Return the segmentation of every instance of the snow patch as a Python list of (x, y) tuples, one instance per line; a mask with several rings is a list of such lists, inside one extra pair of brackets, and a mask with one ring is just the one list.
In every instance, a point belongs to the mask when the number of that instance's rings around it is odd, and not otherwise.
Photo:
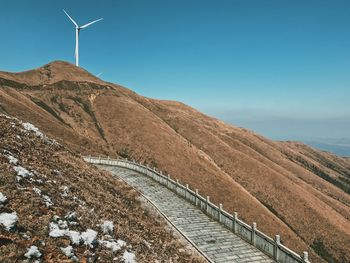
[(0, 213), (0, 225), (3, 225), (7, 231), (14, 227), (18, 219), (16, 212), (11, 212), (13, 213)]
[(116, 240), (118, 241), (113, 240), (107, 241), (109, 240), (99, 240), (99, 244), (107, 248), (112, 250), (114, 252), (119, 250), (123, 247), (126, 246), (126, 242), (125, 242), (122, 240)]
[(70, 257), (74, 256), (74, 252), (73, 247), (69, 245), (70, 246), (68, 246), (64, 248), (65, 247), (60, 247), (60, 249), (64, 255), (70, 258)]
[(41, 179), (34, 179), (30, 178), (31, 183), (32, 182), (35, 182), (39, 184), (43, 184), (45, 182)]
[(70, 238), (70, 239), (72, 243), (72, 244), (79, 245), (81, 241), (81, 234), (79, 232), (70, 230), (66, 230), (66, 231), (65, 235)]
[(4, 113), (0, 113), (0, 116), (5, 118), (8, 119), (13, 119), (13, 117), (11, 117), (8, 115)]
[(25, 168), (21, 166), (14, 166), (13, 168), (17, 174), (18, 177), (23, 178), (29, 178), (33, 176), (33, 173), (29, 171)]
[(88, 246), (93, 247), (96, 242), (97, 234), (97, 232), (91, 229), (87, 229), (86, 231), (81, 233), (81, 237), (84, 242), (85, 245), (90, 245)]
[(65, 217), (65, 219), (69, 222), (67, 223), (71, 226), (72, 225), (79, 225), (79, 223), (75, 221), (79, 220), (78, 219), (77, 214), (78, 213), (74, 212), (70, 211), (72, 212), (68, 212)]
[(68, 221), (76, 221), (77, 219), (77, 213), (72, 211), (71, 211), (67, 213), (65, 217)]
[(0, 193), (0, 208), (2, 204), (3, 205), (7, 200), (7, 197), (1, 192)]
[(51, 208), (49, 207), (53, 206), (53, 202), (51, 201), (50, 197), (46, 195), (42, 195), (42, 191), (39, 188), (33, 187), (33, 191), (40, 196), (41, 196), (46, 206), (46, 207)]
[(76, 231), (70, 230), (69, 229), (66, 221), (60, 220), (58, 220), (58, 223), (52, 222), (51, 222), (49, 226), (50, 230), (49, 235), (51, 237), (65, 237), (63, 236), (69, 237), (72, 243), (72, 244), (79, 245), (82, 241), (85, 245), (89, 245), (91, 247), (92, 247), (96, 244), (97, 232), (91, 229), (87, 229), (86, 231), (81, 233)]
[(57, 176), (61, 176), (62, 175), (60, 171), (56, 169), (55, 169), (52, 171), (53, 175)]
[(27, 240), (30, 240), (31, 238), (28, 234), (24, 233), (20, 235), (22, 236), (22, 237)]
[(150, 250), (151, 248), (151, 244), (145, 240), (143, 240), (143, 242)]
[(76, 201), (80, 202), (79, 203), (79, 206), (82, 207), (86, 205), (87, 204), (78, 197), (77, 196), (73, 196), (73, 200)]
[(78, 262), (78, 258), (75, 256), (73, 247), (71, 246), (66, 246), (68, 247), (63, 248), (65, 247), (60, 247), (60, 251), (61, 250), (63, 254), (69, 258), (71, 258), (73, 262)]
[(68, 227), (68, 225), (66, 221), (64, 220), (58, 220), (58, 227), (61, 229), (67, 229)]
[(28, 123), (22, 123), (23, 128), (28, 131), (34, 132), (35, 133), (37, 137), (44, 138), (44, 134), (36, 127), (32, 124), (27, 122)]
[(101, 224), (102, 233), (103, 232), (105, 234), (112, 234), (113, 232), (114, 226), (112, 221), (107, 221), (109, 220), (105, 221)]
[(33, 257), (36, 258), (40, 258), (42, 254), (41, 253), (38, 249), (39, 248), (35, 246), (31, 246), (28, 250), (27, 248), (27, 252), (24, 256), (28, 258), (29, 259)]
[[(61, 196), (65, 198), (68, 198), (71, 194), (69, 187), (65, 186), (64, 186), (60, 188), (62, 189), (62, 191)], [(77, 196), (74, 196), (73, 194), (72, 198), (74, 201), (79, 202), (79, 206), (82, 207), (83, 207), (87, 204)]]
[(63, 188), (63, 192), (61, 194), (62, 197), (68, 197), (69, 195), (69, 191), (70, 193), (69, 187), (65, 186)]
[(42, 195), (43, 200), (46, 206), (46, 207), (51, 208), (49, 207), (53, 206), (53, 202), (51, 201), (50, 197), (46, 195)]
[(58, 225), (59, 224), (53, 223), (55, 222), (51, 222), (49, 225), (50, 230), (49, 235), (51, 237), (61, 237), (65, 236), (67, 231), (65, 230), (60, 229)]
[(79, 245), (81, 241), (81, 235), (79, 232), (70, 230), (68, 228), (66, 229), (60, 229), (58, 224), (53, 222), (51, 222), (49, 226), (50, 230), (49, 235), (51, 237), (57, 238), (55, 237), (62, 237), (66, 236), (69, 237), (72, 243), (72, 244)]
[(36, 136), (42, 139), (47, 143), (52, 144), (59, 145), (55, 140), (47, 138), (39, 129), (32, 124), (27, 122), (25, 123), (21, 123), (23, 127), (26, 131), (33, 132), (34, 132)]
[(134, 253), (130, 252), (129, 252), (125, 250), (122, 257), (125, 263), (137, 263), (137, 261), (135, 260), (135, 256), (136, 257)]
[(9, 161), (10, 164), (17, 165), (18, 163), (18, 159), (13, 156), (10, 154), (9, 154), (6, 156)]
[(41, 190), (35, 187), (33, 187), (33, 191), (40, 196), (41, 196)]

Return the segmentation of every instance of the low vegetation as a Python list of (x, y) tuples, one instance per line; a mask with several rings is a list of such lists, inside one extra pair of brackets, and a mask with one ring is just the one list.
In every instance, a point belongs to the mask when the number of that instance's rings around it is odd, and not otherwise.
[(25, 123), (5, 115), (0, 115), (0, 262), (16, 262), (20, 261), (37, 262), (129, 262), (202, 262), (196, 255), (184, 248), (184, 244), (172, 235), (161, 218), (155, 216), (150, 210), (144, 209), (137, 193), (122, 182), (112, 177), (110, 173), (100, 171), (96, 168), (87, 164), (77, 155), (55, 141), (50, 139), (30, 123)]

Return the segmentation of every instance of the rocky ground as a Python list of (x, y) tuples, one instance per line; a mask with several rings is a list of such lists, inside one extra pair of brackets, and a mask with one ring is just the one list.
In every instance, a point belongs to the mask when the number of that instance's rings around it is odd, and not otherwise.
[(186, 248), (166, 227), (163, 220), (142, 207), (137, 193), (122, 182), (115, 179), (109, 173), (100, 171), (96, 168), (85, 163), (80, 156), (54, 141), (48, 138), (30, 123), (25, 123), (5, 115), (0, 115), (0, 262), (161, 262), (204, 262)]

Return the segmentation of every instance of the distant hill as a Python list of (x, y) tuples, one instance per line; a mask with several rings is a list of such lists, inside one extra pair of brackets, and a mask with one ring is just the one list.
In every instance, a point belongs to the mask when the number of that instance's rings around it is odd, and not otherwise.
[(339, 156), (350, 157), (350, 140), (348, 139), (317, 139), (313, 140), (306, 140), (303, 142), (321, 150), (330, 152), (335, 154)]
[(280, 233), (283, 242), (296, 251), (310, 250), (312, 262), (350, 262), (350, 162), (348, 158), (343, 158), (317, 150), (301, 143), (272, 141), (246, 129), (234, 127), (216, 119), (207, 116), (190, 107), (179, 102), (158, 100), (143, 97), (130, 90), (115, 84), (104, 82), (82, 69), (65, 62), (54, 62), (38, 69), (22, 73), (0, 73), (0, 110), (34, 124), (57, 141), (82, 154), (105, 155), (126, 157), (155, 166), (206, 195), (210, 195), (214, 203), (222, 203), (229, 212), (237, 211), (246, 222), (257, 222), (258, 227), (272, 236)]

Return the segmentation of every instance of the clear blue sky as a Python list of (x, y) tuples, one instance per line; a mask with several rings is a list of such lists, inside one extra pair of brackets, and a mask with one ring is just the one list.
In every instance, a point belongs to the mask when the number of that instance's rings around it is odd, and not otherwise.
[(235, 125), (250, 128), (271, 138), (282, 139), (301, 139), (313, 137), (340, 138), (350, 138), (350, 1), (328, 0), (215, 0), (124, 0), (96, 1), (0, 0), (0, 70), (20, 71), (40, 66), (54, 60), (66, 60), (74, 63), (74, 27), (61, 10), (65, 9), (81, 24), (101, 17), (105, 20), (81, 31), (80, 60), (81, 66), (95, 74), (103, 72), (102, 78), (128, 87), (145, 96), (163, 99), (178, 100)]

